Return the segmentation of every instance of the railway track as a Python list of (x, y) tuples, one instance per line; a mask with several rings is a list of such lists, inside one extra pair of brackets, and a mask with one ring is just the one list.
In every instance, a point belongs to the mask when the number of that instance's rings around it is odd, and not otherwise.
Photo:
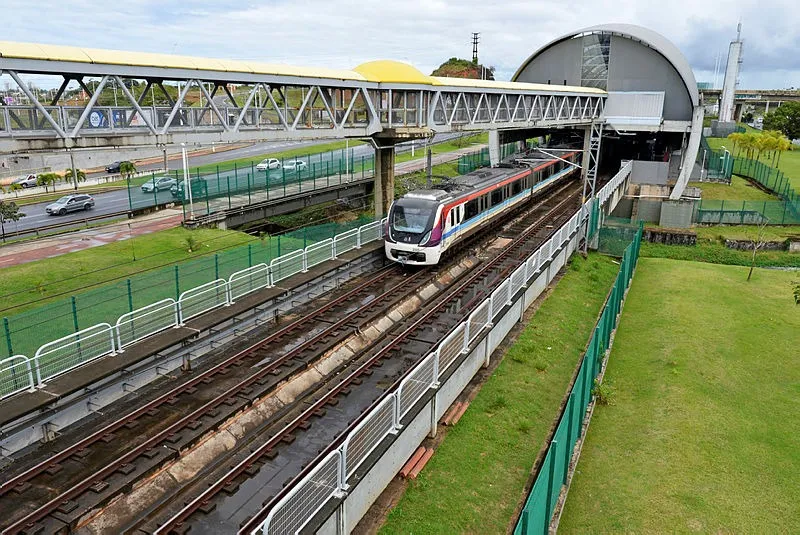
[[(122, 491), (129, 484), (116, 481), (114, 490), (108, 480), (111, 476), (143, 471), (141, 467), (131, 471), (132, 463), (138, 459), (149, 459), (143, 464), (156, 465), (175, 456), (203, 434), (272, 389), (287, 377), (309, 366), (314, 361), (297, 358), (309, 349), (321, 344), (330, 344), (348, 335), (360, 323), (370, 318), (379, 307), (390, 306), (400, 289), (409, 287), (429, 276), (427, 269), (408, 276), (397, 266), (388, 266), (358, 286), (286, 325), (249, 347), (229, 357), (77, 442), (3, 482), (0, 486), (0, 497), (5, 505), (0, 507), (6, 518), (12, 518), (26, 498), (32, 501), (41, 501), (47, 495), (46, 503), (3, 529), (3, 533), (19, 533), (52, 514), (57, 514), (56, 525), (71, 517), (78, 517), (83, 509), (75, 499), (88, 492), (107, 499), (111, 493)], [(124, 450), (110, 462), (98, 468), (89, 476), (76, 481), (62, 476), (58, 478), (66, 489), (53, 496), (48, 496), (55, 483), (54, 479), (71, 463), (75, 472), (89, 470), (85, 461), (93, 456), (108, 457), (110, 452), (100, 455), (102, 449), (108, 450), (111, 442), (121, 440), (120, 432), (135, 429), (141, 420), (149, 420), (149, 429), (158, 431), (137, 442), (135, 433), (124, 442)], [(183, 396), (187, 405), (195, 404), (202, 393), (200, 388), (213, 383), (232, 382), (233, 370), (246, 370), (247, 364), (272, 359), (254, 373), (245, 373), (246, 377), (204, 403), (173, 421), (161, 414), (162, 409), (174, 407)], [(295, 344), (277, 357), (269, 346), (286, 349), (294, 339)], [(384, 290), (375, 294), (375, 288), (388, 282), (391, 278), (396, 279)], [(166, 453), (157, 447), (164, 444), (171, 446)]]
[[(269, 392), (288, 377), (305, 369), (324, 351), (349, 336), (355, 329), (376, 317), (431, 276), (429, 269), (408, 275), (395, 265), (381, 270), (368, 280), (275, 331), (259, 341), (229, 357), (73, 444), (8, 479), (0, 485), (0, 504), (11, 501), (12, 507), (0, 505), (0, 514), (13, 521), (2, 533), (34, 532), (41, 526), (47, 531), (70, 530), (87, 510), (131, 488), (132, 482), (178, 455), (200, 437)], [(455, 299), (461, 299), (469, 286), (484, 274), (494, 271), (521, 246), (521, 235), (512, 245), (458, 286), (456, 293), (448, 292), (451, 298), (436, 301), (434, 308), (426, 307), (419, 318), (370, 357), (336, 374), (337, 380), (323, 393), (318, 389), (303, 398), (312, 398), (313, 411), (306, 410), (291, 419), (281, 432), (251, 453), (252, 458), (220, 479), (198, 498), (192, 499), (180, 514), (171, 518), (158, 532), (162, 533), (182, 524), (197, 511), (207, 507), (214, 495), (237, 485), (232, 483), (266, 454), (272, 454), (276, 441), (286, 443), (286, 436), (310, 426), (310, 418), (337, 397), (343, 394), (380, 361), (384, 359)], [(200, 405), (203, 388), (213, 383), (218, 386), (231, 383), (230, 387)], [(115, 441), (124, 440), (124, 450), (110, 462), (98, 466), (96, 459), (107, 457)], [(461, 307), (465, 309), (481, 300), (486, 291), (472, 294)], [(513, 268), (509, 267), (496, 273), (498, 281)], [(18, 506), (28, 503), (45, 503), (32, 509)], [(135, 430), (141, 425), (151, 432), (143, 436)], [(255, 373), (247, 373), (248, 367), (263, 365)], [(87, 472), (92, 475), (80, 478), (75, 475)], [(27, 513), (20, 519), (20, 511)]]
[[(321, 421), (328, 407), (337, 405), (341, 398), (349, 397), (352, 390), (366, 383), (363, 378), (372, 374), (375, 369), (387, 365), (386, 361), (404, 361), (393, 358), (410, 352), (402, 350), (405, 343), (414, 345), (419, 358), (394, 369), (392, 373), (394, 384), (398, 384), (404, 373), (411, 369), (428, 351), (419, 351), (420, 341), (427, 340), (426, 349), (430, 349), (453, 328), (459, 323), (506, 277), (549, 235), (535, 240), (530, 238), (554, 220), (550, 219), (529, 226), (505, 248), (492, 258), (477, 267), (451, 288), (428, 304), (387, 336), (388, 340), (373, 346), (351, 362), (328, 381), (319, 384), (315, 390), (308, 392), (296, 410), (264, 429), (258, 439), (254, 438), (250, 443), (253, 447), (238, 461), (203, 478), (214, 482), (188, 499), (180, 495), (176, 501), (187, 502), (156, 528), (153, 521), (136, 527), (142, 531), (158, 534), (181, 533), (188, 529), (190, 519), (199, 512), (207, 514), (215, 510), (214, 500), (221, 494), (228, 496), (236, 492), (255, 470), (262, 468), (265, 462), (273, 459), (291, 444), (299, 433), (308, 431), (317, 419), (319, 426), (329, 430), (330, 422)], [(570, 211), (577, 198), (575, 192), (554, 207), (556, 219)], [(264, 512), (258, 512), (242, 524), (239, 532), (246, 532), (256, 526), (265, 516)], [(383, 393), (393, 388), (378, 388), (378, 393), (367, 407), (359, 408), (362, 413), (383, 399)], [(219, 527), (211, 521), (200, 526), (199, 532), (213, 532)], [(427, 335), (432, 328), (440, 331), (433, 337)], [(325, 448), (318, 456), (325, 456), (331, 448)], [(519, 231), (521, 222), (510, 226)], [(441, 315), (448, 317), (442, 322)], [(349, 427), (356, 425), (354, 420)]]

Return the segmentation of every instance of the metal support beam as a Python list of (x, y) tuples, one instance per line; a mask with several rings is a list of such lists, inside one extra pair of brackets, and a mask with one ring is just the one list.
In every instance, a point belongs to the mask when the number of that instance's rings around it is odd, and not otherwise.
[(43, 114), (46, 119), (61, 138), (66, 138), (67, 136), (63, 129), (60, 126), (50, 115), (26, 85), (19, 77), (15, 71), (6, 71), (12, 78), (33, 104), (38, 111)]
[[(77, 123), (71, 132), (69, 137), (73, 138), (77, 137), (78, 133), (91, 112), (98, 99), (101, 94), (103, 89), (109, 78), (107, 74), (106, 76), (103, 76), (89, 102), (84, 109)], [(109, 121), (114, 120), (110, 116)]]
[[(130, 91), (123, 82), (120, 77), (116, 76), (114, 77), (115, 83), (119, 84), (123, 93), (130, 102), (147, 126), (150, 131), (153, 135), (157, 134), (156, 130), (154, 126), (146, 115), (136, 99), (131, 93)], [(125, 122), (127, 127), (133, 119), (134, 114), (131, 114), (130, 118)], [(140, 98), (144, 96), (144, 91), (140, 97)], [(113, 121), (113, 117), (109, 119)]]

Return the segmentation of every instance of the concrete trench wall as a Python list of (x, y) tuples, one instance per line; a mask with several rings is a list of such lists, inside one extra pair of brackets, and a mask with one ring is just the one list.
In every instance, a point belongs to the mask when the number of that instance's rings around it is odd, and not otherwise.
[(437, 389), (430, 389), (402, 421), (403, 426), (398, 433), (387, 438), (348, 482), (350, 486), (345, 496), (324, 509), (302, 530), (324, 534), (350, 533), (375, 501), (426, 437), (435, 432), (438, 420), (487, 361), (513, 328), (522, 318), (524, 312), (542, 293), (578, 246), (579, 235), (576, 231), (560, 249), (549, 263), (545, 263), (512, 299), (495, 321), (471, 346), (468, 353), (455, 362)]

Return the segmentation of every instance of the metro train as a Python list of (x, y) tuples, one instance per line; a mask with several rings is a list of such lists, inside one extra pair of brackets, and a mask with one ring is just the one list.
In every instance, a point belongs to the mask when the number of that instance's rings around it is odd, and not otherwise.
[[(575, 173), (579, 168), (558, 159), (538, 160), (534, 165), (480, 169), (453, 179), (436, 189), (412, 191), (395, 201), (390, 208), (384, 231), (386, 256), (392, 261), (413, 265), (436, 265), (446, 251), (506, 213), (535, 194), (541, 193)], [(563, 154), (562, 159), (577, 164), (582, 152), (576, 151)]]

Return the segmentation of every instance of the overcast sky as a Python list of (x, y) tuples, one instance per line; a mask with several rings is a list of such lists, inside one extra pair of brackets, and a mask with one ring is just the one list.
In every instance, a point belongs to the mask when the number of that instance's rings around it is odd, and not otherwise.
[(111, 1), (79, 0), (2, 0), (4, 25), (0, 39), (117, 49), (256, 60), (301, 65), (349, 68), (373, 59), (405, 60), (427, 73), (451, 56), (471, 58), (470, 32), (481, 32), (480, 62), (497, 67), (497, 79), (508, 79), (525, 58), (551, 39), (588, 25), (614, 22), (640, 24), (663, 34), (681, 49), (693, 67), (697, 81), (713, 81), (716, 55), (726, 58), (729, 41), (735, 37), (737, 21), (743, 22), (744, 56), (740, 88), (773, 88), (800, 87), (800, 9), (796, 0), (716, 0), (710, 3), (691, 0), (646, 1), (622, 0), (519, 1), (451, 0), (358, 1), (354, 0), (265, 0), (258, 2), (135, 0)]

